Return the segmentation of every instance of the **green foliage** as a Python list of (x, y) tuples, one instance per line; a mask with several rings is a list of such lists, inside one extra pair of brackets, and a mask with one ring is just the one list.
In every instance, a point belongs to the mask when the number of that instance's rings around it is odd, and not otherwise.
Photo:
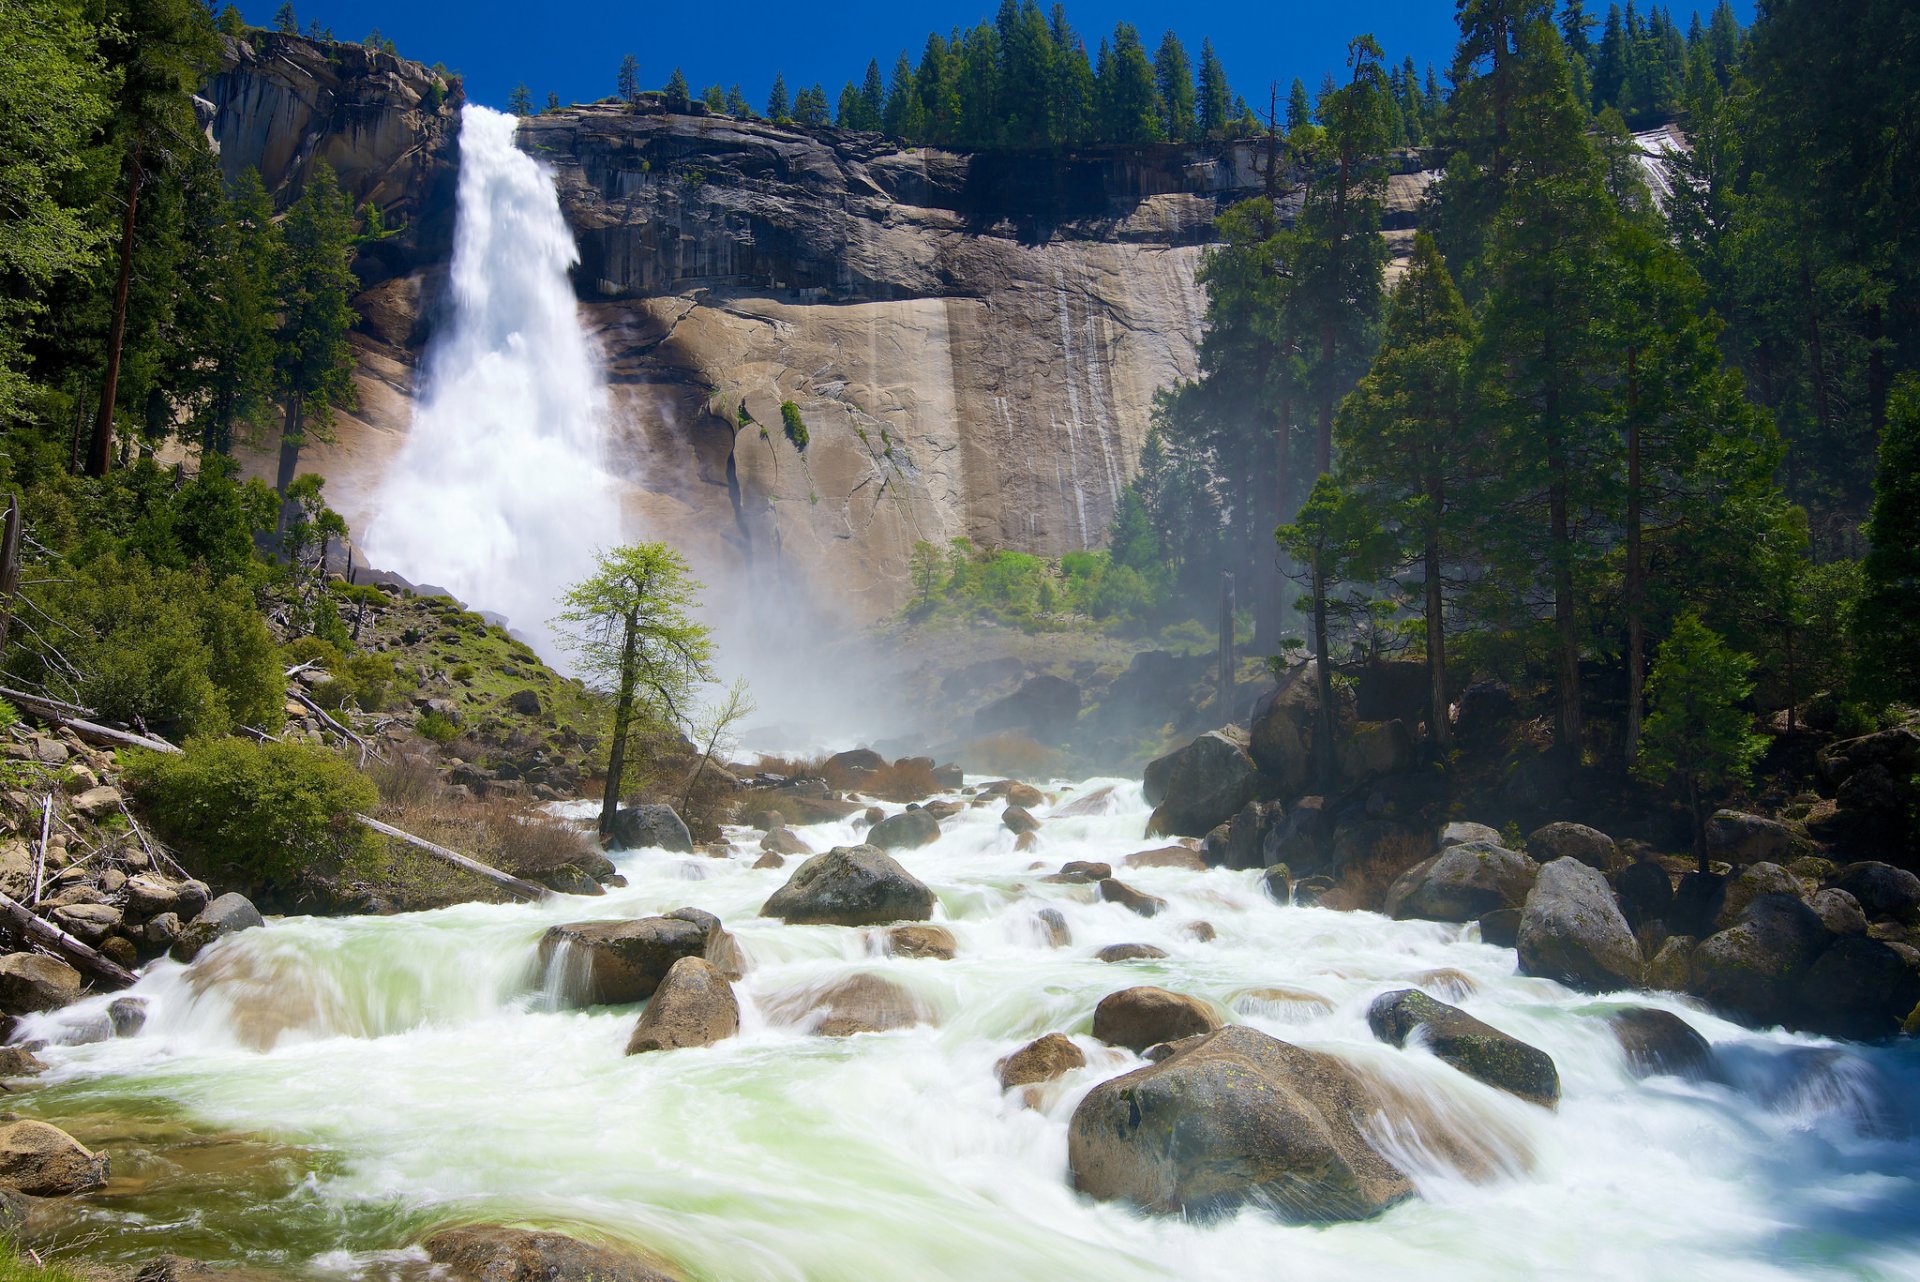
[(784, 433), (799, 451), (805, 452), (810, 440), (809, 433), (798, 406), (794, 401), (781, 401), (780, 409)]
[(330, 875), (368, 850), (369, 838), (352, 816), (372, 809), (379, 799), (374, 785), (335, 753), (305, 745), (254, 742), (233, 738), (195, 738), (178, 754), (139, 752), (129, 760), (128, 775), (162, 837), (209, 863), (286, 890), (309, 877)]
[(1768, 740), (1751, 729), (1751, 716), (1740, 707), (1752, 692), (1750, 657), (1732, 650), (1691, 612), (1678, 618), (1670, 636), (1659, 648), (1648, 685), (1650, 712), (1643, 727), (1636, 773), (1643, 779), (1672, 786), (1687, 802), (1693, 815), (1696, 851), (1706, 871), (1705, 821), (1710, 795), (1744, 785)]
[(1902, 379), (1890, 400), (1888, 424), (1880, 444), (1875, 497), (1869, 529), (1871, 545), (1863, 567), (1864, 582), (1856, 613), (1865, 690), (1876, 700), (1920, 704), (1920, 377), (1910, 375)]
[(459, 727), (449, 716), (438, 711), (431, 710), (422, 714), (415, 723), (415, 729), (419, 734), (433, 742), (444, 745), (452, 742), (459, 737)]

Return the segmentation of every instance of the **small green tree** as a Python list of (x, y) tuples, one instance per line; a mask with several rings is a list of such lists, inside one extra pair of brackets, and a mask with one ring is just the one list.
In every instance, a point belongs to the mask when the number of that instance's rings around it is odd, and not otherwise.
[(924, 610), (932, 605), (934, 591), (943, 581), (946, 564), (945, 558), (939, 548), (925, 540), (918, 540), (912, 546), (909, 559), (909, 574), (917, 595), (917, 608)]
[(785, 434), (798, 450), (804, 452), (809, 444), (810, 437), (799, 408), (795, 402), (788, 400), (782, 402), (780, 407)]
[(1909, 375), (1901, 379), (1889, 400), (1887, 424), (1879, 446), (1874, 505), (1869, 526), (1870, 548), (1864, 564), (1864, 589), (1855, 613), (1865, 688), (1874, 700), (1920, 703), (1920, 378)]
[(786, 120), (790, 111), (789, 95), (783, 74), (777, 73), (769, 94), (766, 112), (768, 119), (777, 123)]
[(612, 722), (606, 782), (599, 824), (602, 835), (610, 832), (619, 801), (629, 739), (638, 732), (663, 726), (690, 728), (694, 714), (691, 699), (698, 685), (713, 680), (711, 631), (693, 618), (700, 589), (680, 554), (663, 543), (643, 543), (616, 548), (599, 556), (595, 573), (570, 589), (561, 600), (563, 610), (553, 621), (588, 684), (610, 697)]
[(617, 76), (617, 90), (619, 97), (630, 104), (636, 101), (639, 93), (638, 66), (636, 55), (629, 53), (623, 56)]
[(509, 110), (516, 116), (524, 118), (533, 115), (533, 104), (530, 90), (524, 82), (515, 86), (509, 96)]
[(688, 110), (690, 103), (690, 88), (682, 70), (676, 65), (664, 89), (664, 102), (669, 111), (683, 113)]
[(1693, 848), (1702, 874), (1707, 873), (1706, 829), (1707, 795), (1745, 784), (1767, 740), (1751, 730), (1751, 717), (1739, 706), (1752, 692), (1750, 657), (1731, 649), (1692, 612), (1682, 615), (1657, 652), (1648, 684), (1650, 712), (1643, 726), (1635, 774), (1648, 781), (1669, 784), (1685, 797), (1691, 818)]
[(285, 0), (276, 11), (274, 21), (275, 28), (279, 33), (290, 36), (299, 34), (299, 23), (291, 0)]
[[(351, 301), (359, 286), (353, 271), (353, 219), (350, 202), (329, 164), (317, 162), (284, 222), (281, 261), (278, 384), (284, 404), (284, 419), (275, 487), (285, 496), (296, 475), (300, 451), (308, 439), (327, 440), (334, 408), (355, 405), (354, 354), (347, 336), (357, 316)], [(284, 517), (290, 521), (294, 515), (290, 499)]]

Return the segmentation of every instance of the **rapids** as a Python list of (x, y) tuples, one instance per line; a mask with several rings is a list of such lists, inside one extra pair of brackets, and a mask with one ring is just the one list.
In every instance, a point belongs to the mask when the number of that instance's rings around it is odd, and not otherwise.
[[(1113, 862), (1140, 848), (1146, 809), (1136, 782), (1088, 781), (1042, 809), (1039, 849), (1018, 854), (994, 804), (949, 819), (937, 843), (899, 858), (937, 893), (935, 916), (959, 941), (956, 961), (887, 958), (863, 929), (789, 926), (754, 915), (792, 870), (753, 870), (756, 833), (738, 829), (728, 858), (634, 850), (616, 858), (630, 885), (599, 900), (562, 896), (538, 905), (467, 905), (395, 918), (285, 919), (223, 941), (191, 966), (158, 961), (133, 992), (149, 1002), (148, 1024), (132, 1038), (47, 1048), (50, 1074), (15, 1103), (112, 1152), (118, 1178), (63, 1230), (89, 1258), (132, 1262), (166, 1249), (317, 1278), (424, 1277), (409, 1239), (448, 1219), (502, 1218), (639, 1244), (707, 1280), (1023, 1279), (1670, 1278), (1920, 1278), (1920, 1153), (1911, 1128), (1920, 1052), (1745, 1030), (1662, 996), (1590, 997), (1514, 973), (1514, 953), (1478, 943), (1473, 929), (1273, 904), (1252, 872), (1130, 869), (1120, 875), (1171, 904), (1153, 920), (1039, 877), (1070, 858)], [(1255, 1209), (1210, 1224), (1144, 1216), (1075, 1196), (1066, 1173), (1066, 1122), (1086, 1089), (1141, 1062), (1088, 1036), (1094, 1004), (1110, 991), (1141, 982), (1207, 997), (1238, 1022), (1348, 1059), (1381, 1082), (1407, 1116), (1374, 1119), (1374, 1139), (1415, 1177), (1422, 1196), (1370, 1222), (1290, 1227)], [(660, 913), (687, 904), (719, 914), (747, 954), (741, 1037), (709, 1048), (623, 1056), (637, 1008), (556, 1009), (557, 978), (539, 973), (534, 946), (551, 923)], [(1477, 1084), (1420, 1050), (1395, 1051), (1370, 1037), (1364, 1010), (1378, 991), (1416, 983), (1553, 1054), (1565, 1096), (1554, 1114)], [(866, 970), (898, 979), (938, 1013), (939, 1025), (829, 1040), (769, 1020), (775, 997)], [(1669, 1006), (1714, 1042), (1725, 1082), (1633, 1078), (1603, 1016), (1630, 1001)], [(1073, 1035), (1090, 1064), (1042, 1091), (1034, 1108), (997, 1087), (995, 1060), (1051, 1029)], [(1469, 1137), (1490, 1162), (1475, 1180), (1426, 1155), (1422, 1124)], [(59, 1040), (105, 1008), (102, 998), (30, 1021), (20, 1035)], [(1168, 959), (1103, 965), (1092, 954), (1118, 941), (1159, 944)], [(795, 828), (817, 850), (859, 839), (851, 823)], [(1035, 919), (1045, 905), (1065, 915), (1074, 942), (1049, 949)], [(1058, 813), (1110, 785), (1102, 815)], [(1199, 919), (1218, 933), (1200, 944), (1183, 927)]]

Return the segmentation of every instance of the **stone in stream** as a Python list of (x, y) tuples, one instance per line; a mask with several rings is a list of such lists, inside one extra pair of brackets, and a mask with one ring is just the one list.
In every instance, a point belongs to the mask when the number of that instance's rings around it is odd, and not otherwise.
[(45, 1070), (47, 1065), (29, 1050), (21, 1046), (0, 1046), (0, 1080), (37, 1075)]
[(1556, 1107), (1561, 1091), (1554, 1061), (1543, 1051), (1490, 1026), (1463, 1011), (1413, 988), (1383, 993), (1368, 1006), (1368, 1025), (1378, 1039), (1400, 1048), (1415, 1036), (1439, 1059), (1478, 1081), (1549, 1109)]
[(1908, 1015), (1920, 1006), (1920, 952), (1904, 944), (1856, 935), (1835, 940), (1814, 962), (1800, 982), (1797, 997), (1801, 1026), (1829, 1035), (1859, 1040), (1875, 1040), (1896, 1037)]
[(191, 921), (182, 927), (170, 950), (175, 960), (190, 962), (215, 941), (245, 930), (264, 926), (264, 920), (253, 904), (242, 895), (230, 891), (213, 900)]
[(1615, 841), (1608, 835), (1588, 826), (1569, 822), (1554, 822), (1534, 830), (1527, 838), (1528, 852), (1541, 864), (1561, 858), (1573, 858), (1603, 872), (1611, 871), (1622, 862)]
[(1209, 865), (1201, 853), (1185, 846), (1173, 845), (1152, 850), (1133, 853), (1121, 860), (1124, 866), (1132, 868), (1177, 868), (1192, 871), (1206, 871)]
[(1106, 995), (1096, 1006), (1091, 1030), (1096, 1039), (1139, 1052), (1156, 1043), (1175, 1041), (1194, 1034), (1211, 1032), (1221, 1027), (1222, 1022), (1209, 1004), (1196, 998), (1153, 986), (1137, 986)]
[(648, 1000), (630, 1036), (625, 1053), (630, 1056), (645, 1052), (702, 1046), (737, 1035), (740, 1024), (739, 1004), (726, 977), (702, 957), (686, 956), (674, 963)]
[(890, 955), (940, 960), (952, 960), (956, 954), (958, 944), (951, 932), (945, 927), (934, 925), (904, 925), (891, 928), (885, 935), (885, 949)]
[(78, 999), (84, 983), (80, 974), (64, 962), (38, 953), (13, 953), (0, 958), (0, 1011), (8, 1015), (19, 1015), (57, 1009)]
[(883, 851), (871, 844), (851, 847), (838, 847), (804, 862), (762, 908), (760, 916), (779, 918), (791, 924), (877, 925), (903, 921), (923, 921), (931, 917), (934, 899), (932, 891)]
[(1108, 863), (1084, 861), (1068, 861), (1058, 872), (1040, 879), (1044, 882), (1066, 884), (1092, 884), (1112, 877), (1112, 868)]
[(1649, 1007), (1630, 1007), (1609, 1016), (1609, 1022), (1625, 1054), (1630, 1071), (1637, 1077), (1667, 1075), (1694, 1078), (1716, 1077), (1716, 1067), (1712, 1048), (1705, 1038), (1682, 1019), (1668, 1011)]
[(678, 1277), (637, 1253), (589, 1244), (558, 1233), (482, 1224), (443, 1230), (428, 1237), (422, 1245), (430, 1261), (444, 1269), (449, 1282), (681, 1282)]
[(781, 856), (810, 856), (815, 852), (805, 841), (782, 825), (767, 832), (760, 841), (759, 846), (762, 851)]
[(1085, 1053), (1062, 1033), (1048, 1033), (998, 1061), (996, 1071), (1003, 1090), (1050, 1081), (1087, 1064)]
[(906, 987), (874, 973), (860, 973), (820, 988), (795, 989), (769, 998), (763, 1004), (769, 1016), (777, 1022), (810, 1025), (809, 1030), (815, 1036), (843, 1037), (861, 1033), (889, 1031), (937, 1021), (931, 1009)]
[(1592, 992), (1632, 988), (1641, 980), (1642, 958), (1636, 941), (1602, 873), (1577, 859), (1562, 857), (1543, 866), (1525, 903), (1516, 943), (1521, 973), (1557, 980), (1579, 990)]
[(147, 1005), (144, 999), (136, 997), (120, 997), (109, 1003), (107, 1013), (113, 1037), (130, 1037), (136, 1035), (145, 1025), (147, 1017)]
[(1706, 1000), (1716, 1011), (1760, 1026), (1790, 1023), (1798, 1012), (1797, 988), (1802, 978), (1833, 939), (1818, 916), (1804, 903), (1792, 895), (1768, 894), (1753, 898), (1735, 924), (1706, 938), (1692, 951), (1690, 992)]
[(1009, 805), (1003, 812), (1001, 821), (1003, 826), (1017, 835), (1029, 834), (1039, 828), (1040, 823), (1026, 808), (1016, 805)]
[(1148, 822), (1148, 835), (1205, 836), (1217, 826), (1232, 819), (1253, 796), (1259, 774), (1237, 727), (1204, 733), (1185, 746), (1148, 764), (1145, 773), (1146, 798), (1155, 808)]
[(658, 916), (634, 920), (569, 923), (548, 928), (539, 942), (539, 962), (543, 969), (551, 967), (565, 950), (570, 983), (577, 981), (581, 990), (568, 996), (588, 1004), (626, 1005), (648, 999), (678, 960), (706, 955), (711, 929), (706, 923), (674, 916)]
[(1356, 1071), (1336, 1058), (1282, 1042), (1244, 1026), (1233, 1026), (1177, 1047), (1165, 1060), (1094, 1086), (1075, 1111), (1069, 1126), (1069, 1164), (1075, 1188), (1098, 1199), (1127, 1201), (1148, 1211), (1205, 1215), (1226, 1212), (1252, 1200), (1292, 1220), (1323, 1221), (1368, 1218), (1414, 1195), (1410, 1180), (1369, 1145), (1358, 1124), (1381, 1110), (1379, 1102)]
[(655, 848), (680, 853), (691, 853), (694, 847), (691, 835), (684, 821), (669, 805), (649, 804), (633, 807), (625, 807), (617, 809), (607, 834), (608, 844), (613, 849), (632, 849)]
[(30, 1196), (59, 1196), (85, 1192), (101, 1187), (107, 1182), (108, 1164), (106, 1157), (92, 1153), (66, 1133), (41, 1121), (19, 1120), (0, 1126), (0, 1184)]
[(1386, 894), (1382, 911), (1397, 920), (1416, 919), (1462, 923), (1479, 919), (1487, 913), (1503, 908), (1515, 908), (1524, 903), (1539, 873), (1539, 865), (1527, 856), (1490, 843), (1475, 841), (1452, 845), (1407, 870), (1394, 880)]
[(1104, 963), (1116, 963), (1134, 960), (1164, 959), (1169, 956), (1166, 951), (1153, 945), (1141, 943), (1120, 943), (1103, 947), (1095, 955), (1095, 959)]
[(939, 823), (931, 814), (922, 809), (911, 809), (883, 819), (873, 825), (867, 836), (867, 843), (882, 850), (911, 849), (927, 846), (937, 840), (940, 835)]
[(1036, 912), (1036, 921), (1044, 941), (1049, 947), (1058, 948), (1069, 946), (1072, 942), (1072, 934), (1063, 914), (1057, 908), (1045, 907)]
[(1099, 892), (1103, 900), (1118, 904), (1143, 917), (1153, 917), (1166, 910), (1168, 905), (1166, 900), (1138, 890), (1116, 879), (1110, 877), (1099, 881)]

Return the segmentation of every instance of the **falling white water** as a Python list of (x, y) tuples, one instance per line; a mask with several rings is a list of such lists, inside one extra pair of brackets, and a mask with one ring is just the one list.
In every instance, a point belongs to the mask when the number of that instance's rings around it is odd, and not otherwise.
[(516, 118), (472, 104), (462, 111), (457, 219), (449, 320), (428, 353), (422, 391), (407, 440), (382, 484), (364, 540), (368, 561), (417, 582), (444, 588), (472, 607), (504, 614), (512, 625), (541, 636), (559, 593), (589, 570), (596, 550), (621, 541), (618, 499), (606, 468), (608, 405), (598, 356), (582, 327), (567, 272), (579, 258), (549, 171), (515, 147)]

